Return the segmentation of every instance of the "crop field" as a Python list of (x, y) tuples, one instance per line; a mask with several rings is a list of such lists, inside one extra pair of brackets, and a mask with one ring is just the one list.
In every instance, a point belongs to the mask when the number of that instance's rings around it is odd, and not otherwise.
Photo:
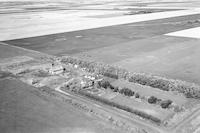
[[(166, 37), (164, 36), (160, 38), (159, 35), (169, 33), (174, 31), (196, 27), (200, 26), (200, 23), (194, 21), (200, 19), (200, 15), (198, 14), (196, 15), (189, 15), (186, 17), (166, 18), (168, 19), (155, 20), (130, 24), (127, 24), (115, 26), (99, 28), (87, 30), (70, 32), (65, 33), (55, 34), (44, 36), (13, 40), (9, 41), (4, 41), (9, 44), (26, 48), (50, 54), (57, 55), (72, 55), (80, 53), (80, 52), (89, 51), (80, 55), (87, 54), (93, 58), (101, 61), (100, 59), (105, 57), (104, 54), (113, 54), (111, 49), (115, 50), (122, 48), (120, 47), (129, 48), (123, 46), (127, 43), (131, 46), (129, 50), (132, 50), (132, 54), (136, 53), (132, 47), (142, 47), (137, 51), (141, 50), (153, 47), (152, 49), (159, 48), (163, 46), (161, 42), (154, 45), (155, 41), (162, 40), (163, 37), (165, 39), (162, 41), (167, 43), (170, 39), (174, 42), (188, 40), (192, 39), (183, 38), (183, 40), (176, 38)], [(145, 41), (145, 37), (147, 42), (151, 40), (153, 36), (159, 36), (155, 40), (151, 45), (147, 46), (138, 42), (142, 40)], [(95, 51), (101, 51), (100, 55)], [(98, 55), (93, 54), (93, 50)], [(114, 54), (119, 55), (119, 52)], [(114, 57), (113, 57), (114, 62), (116, 59)], [(106, 63), (110, 61), (105, 60)], [(97, 49), (101, 47), (103, 49)], [(115, 49), (112, 48), (116, 47)]]

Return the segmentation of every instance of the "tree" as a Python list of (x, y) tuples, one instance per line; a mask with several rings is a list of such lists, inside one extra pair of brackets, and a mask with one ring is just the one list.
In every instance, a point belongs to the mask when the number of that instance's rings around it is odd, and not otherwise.
[(118, 92), (119, 91), (118, 87), (114, 87), (113, 92)]
[(122, 94), (126, 96), (133, 96), (134, 94), (134, 92), (128, 88), (125, 87), (121, 89), (120, 92)]
[(153, 96), (152, 95), (149, 99), (148, 97), (148, 103), (153, 104), (155, 104), (157, 102), (157, 98)]
[(116, 88), (110, 84), (109, 86), (111, 90), (112, 88), (112, 90)]
[(107, 89), (109, 86), (110, 88), (110, 83), (108, 81), (104, 80), (103, 80), (99, 82), (99, 85), (104, 88)]
[(135, 98), (139, 98), (140, 97), (139, 93), (135, 93)]
[(165, 109), (165, 108), (169, 108), (169, 105), (173, 104), (172, 103), (172, 101), (170, 100), (165, 100), (161, 102), (161, 107)]

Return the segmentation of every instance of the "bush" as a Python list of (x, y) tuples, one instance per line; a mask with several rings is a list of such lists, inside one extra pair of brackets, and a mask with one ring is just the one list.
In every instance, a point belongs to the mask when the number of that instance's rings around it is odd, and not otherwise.
[(110, 84), (110, 86), (109, 86), (111, 90), (114, 90), (116, 88)]
[(148, 103), (153, 104), (155, 104), (157, 102), (157, 98), (153, 96), (152, 95), (149, 99), (148, 97)]
[(120, 93), (126, 96), (133, 96), (134, 95), (134, 91), (133, 91), (128, 88), (124, 88), (120, 90)]
[(99, 82), (99, 85), (104, 88), (106, 89), (110, 87), (111, 85), (109, 84), (111, 83), (105, 80), (103, 80)]
[(150, 86), (154, 88), (158, 88), (165, 91), (169, 91), (169, 82), (161, 79), (156, 79), (152, 76), (149, 76), (136, 74), (134, 75), (133, 75), (129, 78), (129, 82), (140, 83), (138, 84)]
[(106, 73), (103, 74), (104, 76), (116, 79), (118, 79), (118, 75), (106, 72)]
[(139, 98), (140, 97), (139, 93), (135, 93), (135, 98)]
[(99, 81), (97, 86), (105, 88), (105, 89), (110, 88), (112, 90), (113, 90), (116, 88), (112, 85), (111, 85), (109, 81), (103, 80), (101, 81)]
[(119, 92), (119, 91), (118, 87), (114, 87), (113, 92)]
[(165, 109), (165, 108), (169, 108), (169, 105), (173, 104), (172, 103), (172, 101), (170, 100), (165, 100), (161, 102), (161, 107)]

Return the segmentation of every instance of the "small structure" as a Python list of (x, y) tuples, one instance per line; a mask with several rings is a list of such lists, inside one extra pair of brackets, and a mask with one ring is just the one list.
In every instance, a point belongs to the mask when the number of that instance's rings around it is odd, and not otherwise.
[(85, 75), (82, 79), (81, 84), (82, 88), (87, 88), (93, 86), (94, 86), (94, 79), (89, 76), (90, 75)]
[(49, 69), (49, 73), (53, 75), (55, 74), (59, 74), (63, 73), (65, 69), (64, 69), (62, 65), (58, 65), (52, 64), (51, 68)]
[(75, 68), (78, 68), (78, 65), (74, 65)]
[(95, 80), (95, 77), (94, 77), (90, 75), (85, 75), (84, 77), (91, 80)]

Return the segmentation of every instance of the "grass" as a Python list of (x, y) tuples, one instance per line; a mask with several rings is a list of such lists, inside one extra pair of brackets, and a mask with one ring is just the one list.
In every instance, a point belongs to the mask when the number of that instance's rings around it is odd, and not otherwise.
[(95, 100), (99, 102), (101, 102), (105, 104), (109, 105), (113, 107), (115, 107), (122, 110), (132, 113), (143, 118), (151, 121), (159, 125), (160, 123), (161, 125), (161, 121), (160, 119), (156, 117), (143, 112), (144, 111), (141, 111), (131, 108), (128, 106), (125, 105), (127, 104), (120, 104), (110, 100), (105, 99), (101, 97), (93, 95), (84, 91), (80, 91), (82, 90), (78, 91), (78, 93), (91, 99)]
[(144, 86), (137, 84), (129, 82), (125, 80), (117, 80), (119, 81), (115, 81), (111, 83), (114, 86), (119, 86), (121, 88), (126, 87), (136, 92), (137, 92), (146, 97), (152, 96), (156, 96), (157, 98), (165, 100), (170, 99), (175, 103), (179, 105), (183, 105), (187, 103), (187, 99), (184, 96), (180, 95), (176, 95), (167, 91), (163, 91), (158, 89), (154, 89), (150, 87), (146, 86)]

